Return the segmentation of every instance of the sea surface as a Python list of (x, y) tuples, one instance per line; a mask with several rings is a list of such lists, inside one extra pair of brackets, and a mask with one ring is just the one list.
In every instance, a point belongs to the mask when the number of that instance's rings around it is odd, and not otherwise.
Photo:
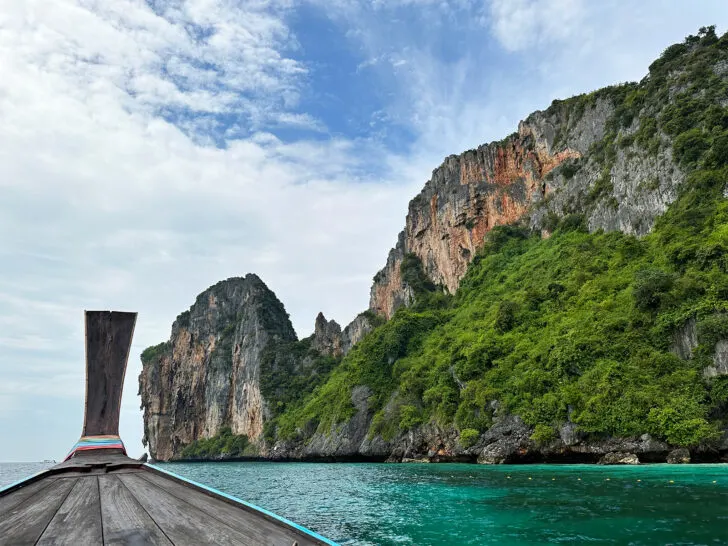
[[(728, 465), (648, 465), (633, 467), (608, 467), (577, 465), (482, 466), (459, 464), (368, 464), (270, 463), (229, 463), (159, 464), (163, 468), (221, 490), (287, 517), (344, 545), (468, 545), (504, 544), (511, 546), (544, 544), (695, 545), (728, 544)], [(49, 466), (45, 464), (15, 464), (0, 464), (0, 487)]]

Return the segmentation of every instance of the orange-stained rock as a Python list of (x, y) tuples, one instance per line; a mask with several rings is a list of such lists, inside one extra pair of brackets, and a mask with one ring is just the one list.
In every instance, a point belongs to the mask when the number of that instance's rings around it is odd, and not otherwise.
[(548, 191), (544, 178), (549, 172), (566, 160), (581, 157), (579, 152), (569, 148), (554, 153), (541, 130), (535, 130), (528, 122), (521, 122), (518, 133), (502, 142), (485, 145), (457, 156), (450, 156), (433, 174), (421, 193), (410, 202), (405, 229), (400, 235), (397, 245), (390, 253), (386, 265), (376, 276), (370, 294), (370, 309), (388, 318), (401, 306), (412, 302), (414, 295), (409, 287), (403, 284), (400, 273), (400, 265), (405, 254), (413, 253), (421, 259), (424, 271), (431, 280), (454, 293), (485, 236), (495, 226), (516, 222), (524, 216), (532, 203), (542, 199)]

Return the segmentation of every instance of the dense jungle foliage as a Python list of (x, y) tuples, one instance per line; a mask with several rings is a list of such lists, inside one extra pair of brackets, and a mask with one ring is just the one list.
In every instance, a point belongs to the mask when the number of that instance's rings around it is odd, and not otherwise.
[[(327, 381), (277, 415), (271, 425), (280, 439), (304, 438), (316, 430), (326, 433), (355, 414), (350, 397), (353, 386), (366, 385), (371, 390), (370, 405), (375, 413), (370, 432), (388, 438), (430, 420), (459, 428), (462, 445), (471, 445), (491, 424), (495, 412), (511, 412), (535, 428), (533, 440), (546, 444), (557, 435), (557, 428), (569, 419), (591, 437), (650, 435), (685, 447), (714, 441), (728, 422), (728, 376), (707, 378), (703, 369), (712, 365), (716, 341), (728, 338), (728, 83), (715, 67), (728, 71), (728, 33), (719, 38), (711, 26), (666, 49), (642, 82), (620, 85), (555, 103), (550, 108), (566, 108), (576, 117), (599, 97), (609, 97), (616, 107), (605, 137), (588, 155), (605, 168), (585, 201), (574, 206), (574, 214), (550, 218), (552, 235), (546, 239), (519, 226), (500, 226), (490, 232), (455, 295), (448, 295), (425, 278), (417, 258), (409, 255), (403, 262), (402, 276), (417, 292), (415, 306), (399, 309), (391, 319), (364, 338), (330, 374)], [(668, 148), (687, 175), (680, 194), (649, 235), (639, 238), (620, 233), (586, 232), (583, 213), (611, 192), (609, 172), (621, 149), (634, 143), (653, 154)], [(675, 355), (674, 342), (681, 329), (694, 321), (699, 343), (688, 360)], [(573, 176), (580, 165), (567, 162), (563, 175)]]

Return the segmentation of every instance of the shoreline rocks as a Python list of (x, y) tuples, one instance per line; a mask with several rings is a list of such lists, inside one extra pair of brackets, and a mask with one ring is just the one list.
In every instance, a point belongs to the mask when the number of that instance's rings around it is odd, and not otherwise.
[(634, 453), (618, 452), (611, 452), (606, 454), (599, 460), (597, 464), (602, 465), (636, 465), (640, 464), (639, 458)]
[(688, 464), (691, 462), (691, 458), (689, 450), (685, 448), (681, 448), (673, 450), (669, 453), (667, 457), (666, 462), (670, 464)]

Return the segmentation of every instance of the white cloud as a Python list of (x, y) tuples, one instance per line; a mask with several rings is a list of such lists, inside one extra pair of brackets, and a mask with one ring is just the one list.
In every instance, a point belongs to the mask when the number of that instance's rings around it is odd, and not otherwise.
[[(62, 453), (80, 430), (84, 308), (113, 308), (140, 312), (126, 383), (122, 431), (133, 454), (140, 449), (141, 426), (136, 385), (141, 349), (167, 338), (173, 318), (192, 303), (197, 293), (221, 279), (256, 271), (285, 303), (300, 334), (309, 334), (318, 310), (344, 324), (367, 305), (370, 282), (404, 222), (406, 204), (445, 156), (512, 132), (519, 118), (554, 98), (639, 74), (661, 48), (701, 25), (716, 22), (722, 4), (710, 2), (712, 20), (699, 22), (671, 12), (652, 22), (653, 4), (633, 10), (627, 23), (607, 3), (583, 12), (578, 20), (591, 29), (580, 34), (550, 28), (553, 23), (535, 22), (527, 3), (521, 1), (523, 26), (540, 37), (513, 44), (521, 53), (494, 52), (484, 27), (470, 24), (469, 14), (478, 11), (478, 2), (398, 1), (396, 9), (412, 9), (412, 20), (394, 22), (383, 2), (368, 11), (362, 1), (323, 4), (365, 59), (379, 60), (370, 65), (372, 85), (388, 84), (387, 103), (371, 117), (377, 125), (405, 127), (414, 137), (410, 148), (394, 154), (375, 139), (326, 138), (323, 122), (298, 108), (309, 73), (297, 56), (300, 46), (286, 22), (294, 1), (204, 1), (169, 3), (120, 0), (116, 2), (16, 0), (5, 4), (0, 19), (0, 308), (0, 420), (23, 414), (24, 427), (46, 427), (30, 409), (59, 407), (51, 424)], [(283, 141), (271, 133), (282, 126), (317, 132), (312, 140)], [(27, 451), (17, 443), (0, 458), (59, 457), (59, 453)], [(513, 28), (519, 18), (502, 9), (499, 29)], [(541, 45), (551, 31), (559, 37), (547, 49)], [(450, 46), (450, 55), (441, 55), (439, 47)], [(225, 148), (210, 145), (226, 138)]]
[[(100, 100), (100, 94), (119, 102), (134, 112), (174, 108), (180, 108), (200, 113), (246, 112), (250, 115), (275, 114), (278, 109), (292, 107), (291, 98), (298, 82), (306, 73), (305, 67), (285, 53), (298, 47), (281, 16), (287, 6), (280, 2), (265, 4), (228, 2), (224, 0), (186, 2), (174, 5), (159, 3), (162, 7), (157, 14), (142, 0), (121, 0), (113, 2), (70, 0), (55, 0), (51, 2), (12, 2), (7, 8), (0, 35), (0, 62), (9, 67), (11, 76), (34, 74), (40, 85), (51, 86), (71, 98), (84, 101)], [(252, 109), (251, 96), (258, 103)]]
[(490, 0), (488, 14), (483, 16), (483, 22), (490, 25), (494, 34), (506, 49), (512, 51), (524, 50), (535, 45), (542, 45), (566, 40), (574, 35), (579, 29), (583, 21), (585, 9), (584, 0)]
[[(263, 124), (325, 130), (311, 115), (291, 110), (305, 67), (283, 53), (297, 46), (282, 17), (285, 4), (198, 2), (154, 13), (144, 2), (93, 3), (58, 0), (48, 3), (14, 2), (0, 22), (0, 185), (0, 247), (3, 253), (0, 265), (0, 324), (4, 325), (0, 346), (0, 420), (18, 405), (57, 404), (59, 399), (72, 399), (82, 406), (83, 364), (82, 309), (94, 308), (137, 310), (140, 314), (127, 377), (122, 428), (132, 451), (138, 451), (141, 428), (136, 385), (141, 349), (167, 339), (173, 318), (192, 303), (197, 293), (221, 279), (256, 271), (284, 301), (300, 334), (309, 334), (318, 310), (344, 323), (367, 306), (369, 281), (400, 226), (401, 214), (417, 184), (391, 185), (367, 178), (368, 164), (386, 160), (387, 152), (373, 142), (336, 140), (285, 143), (268, 133), (256, 132), (228, 143), (224, 149), (200, 145), (200, 135), (188, 134), (156, 115), (168, 108), (185, 108), (189, 114), (179, 124), (192, 133), (204, 126), (188, 112), (225, 113), (247, 116), (243, 133)], [(72, 444), (80, 426), (74, 416), (61, 424)], [(215, 33), (198, 40), (185, 30), (190, 23)]]
[[(534, 110), (547, 108), (551, 101), (624, 81), (642, 79), (650, 62), (666, 47), (705, 24), (717, 24), (720, 30), (728, 25), (728, 17), (723, 0), (700, 0), (689, 8), (681, 3), (666, 3), (655, 0), (636, 3), (614, 0), (587, 3), (583, 0), (506, 0), (433, 2), (399, 0), (372, 4), (363, 0), (345, 0), (327, 6), (327, 13), (346, 30), (346, 34), (365, 59), (357, 68), (377, 75), (391, 85), (391, 99), (383, 109), (387, 120), (405, 127), (413, 133), (415, 139), (408, 161), (415, 155), (418, 164), (430, 166), (421, 172), (424, 178), (446, 156), (502, 137), (516, 130), (518, 122)], [(403, 15), (402, 8), (411, 4), (412, 9)], [(308, 0), (323, 6), (323, 0)]]

